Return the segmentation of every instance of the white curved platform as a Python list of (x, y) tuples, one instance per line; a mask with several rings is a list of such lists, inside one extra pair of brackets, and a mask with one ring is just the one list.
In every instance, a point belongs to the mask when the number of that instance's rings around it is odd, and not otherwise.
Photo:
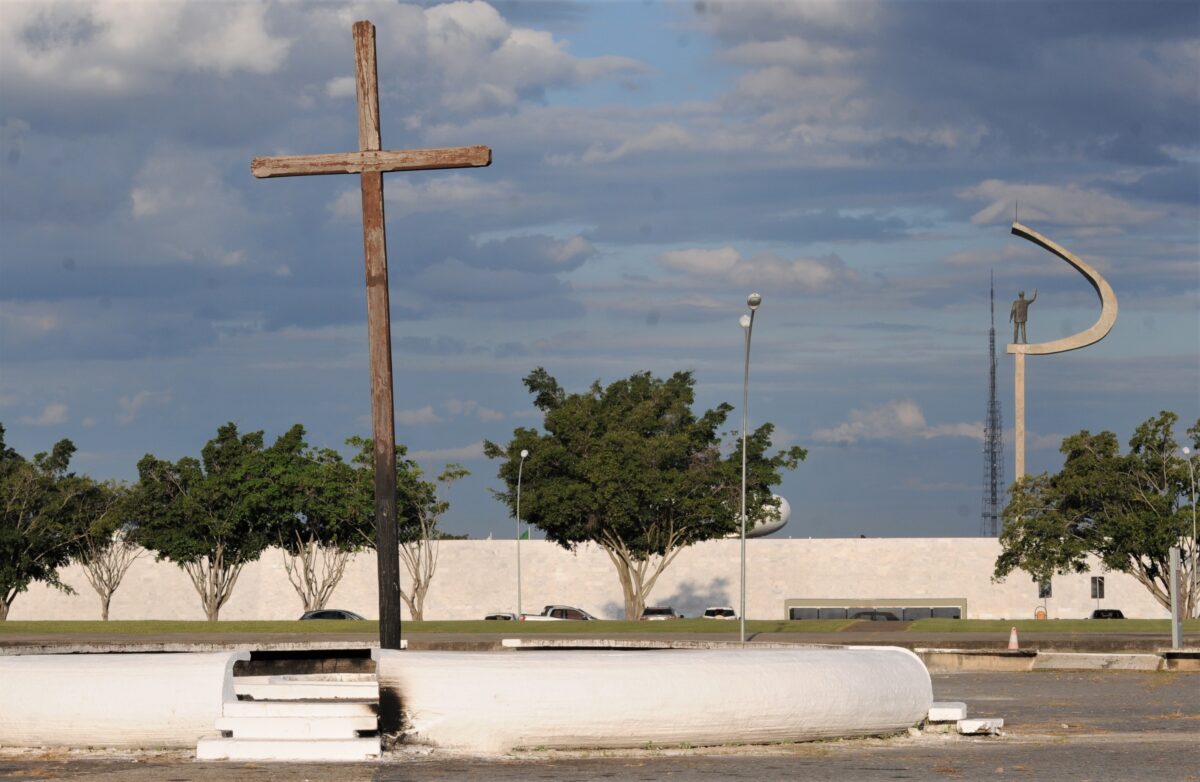
[(702, 745), (769, 742), (880, 734), (898, 731), (925, 719), (933, 701), (929, 674), (920, 659), (908, 650), (893, 647), (616, 651), (533, 651), (508, 653), (376, 651), (380, 690), (394, 695), (402, 706), (406, 741), (476, 752), (495, 752), (524, 747), (640, 747), (649, 743)]
[(0, 656), (0, 745), (15, 746), (195, 747), (198, 738), (211, 732), (226, 700), (237, 701), (231, 678), (234, 661), (249, 659), (249, 652), (169, 654), (99, 654)]

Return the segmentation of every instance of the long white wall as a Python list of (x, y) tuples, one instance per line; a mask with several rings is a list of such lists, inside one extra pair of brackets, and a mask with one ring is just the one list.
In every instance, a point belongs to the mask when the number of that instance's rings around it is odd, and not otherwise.
[[(747, 540), (747, 617), (751, 619), (785, 619), (785, 599), (965, 598), (968, 618), (1031, 618), (1042, 602), (1029, 575), (1017, 572), (999, 585), (990, 581), (999, 547), (993, 538), (770, 539)], [(478, 619), (492, 611), (516, 611), (516, 541), (512, 540), (442, 541), (438, 569), (426, 601), (426, 619)], [(550, 603), (575, 605), (603, 618), (620, 618), (623, 613), (622, 593), (613, 567), (603, 550), (589, 545), (572, 553), (546, 541), (521, 541), (522, 610), (533, 613)], [(670, 606), (692, 617), (710, 605), (737, 605), (739, 597), (739, 540), (718, 540), (695, 545), (682, 552), (657, 583), (648, 603)], [(136, 562), (110, 604), (110, 619), (205, 619), (192, 583), (178, 567), (146, 556)], [(1100, 607), (1120, 608), (1127, 617), (1166, 618), (1168, 614), (1133, 577), (1102, 571), (1097, 564), (1091, 574), (1054, 577), (1052, 598), (1046, 601), (1049, 618), (1083, 618), (1097, 605), (1090, 597), (1090, 575), (1104, 575), (1106, 596)], [(299, 617), (303, 605), (286, 577), (281, 551), (272, 550), (244, 569), (220, 619), (290, 619)], [(61, 571), (62, 580), (75, 588), (76, 595), (66, 595), (37, 583), (15, 599), (9, 618), (15, 620), (56, 619), (100, 619), (99, 600), (79, 568), (73, 565)], [(375, 553), (366, 552), (353, 560), (328, 606), (353, 610), (369, 617), (377, 617)]]

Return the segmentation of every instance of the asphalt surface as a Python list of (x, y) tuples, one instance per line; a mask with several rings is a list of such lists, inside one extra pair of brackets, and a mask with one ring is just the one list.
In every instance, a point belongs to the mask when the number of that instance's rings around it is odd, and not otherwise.
[(966, 701), (971, 716), (1005, 718), (1003, 736), (970, 738), (934, 732), (880, 739), (861, 739), (764, 746), (691, 749), (675, 747), (599, 753), (525, 752), (489, 758), (456, 756), (436, 751), (403, 750), (375, 764), (196, 763), (188, 753), (90, 753), (49, 750), (0, 750), (0, 780), (98, 780), (138, 782), (246, 782), (264, 780), (430, 782), (459, 779), (507, 780), (677, 780), (681, 782), (720, 780), (1105, 780), (1136, 782), (1200, 782), (1200, 673), (1103, 672), (948, 674), (933, 675), (934, 699)]

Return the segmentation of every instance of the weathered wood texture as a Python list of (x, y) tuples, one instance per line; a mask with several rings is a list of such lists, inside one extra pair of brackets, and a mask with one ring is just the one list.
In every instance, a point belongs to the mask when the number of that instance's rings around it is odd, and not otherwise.
[(443, 169), (454, 168), (485, 167), (491, 164), (491, 149), (485, 146), (437, 148), (392, 151), (388, 150), (254, 158), (251, 164), (251, 173), (258, 178), (267, 178), (308, 175), (345, 174)]
[(401, 637), (401, 601), (396, 496), (393, 378), (383, 180), (383, 172), (475, 167), (488, 166), (491, 161), (491, 150), (484, 146), (393, 151), (381, 151), (380, 121), (374, 24), (362, 20), (353, 24), (357, 93), (359, 148), (358, 152), (254, 158), (250, 171), (258, 178), (351, 173), (360, 174), (361, 186), (373, 429), (377, 563), (381, 648), (399, 650)]

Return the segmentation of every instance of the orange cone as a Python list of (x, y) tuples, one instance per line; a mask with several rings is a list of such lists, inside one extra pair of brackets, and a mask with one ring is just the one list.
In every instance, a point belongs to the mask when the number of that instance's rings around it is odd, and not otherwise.
[(1008, 645), (1008, 650), (1019, 650), (1018, 636), (1016, 627), (1014, 625), (1011, 629)]

